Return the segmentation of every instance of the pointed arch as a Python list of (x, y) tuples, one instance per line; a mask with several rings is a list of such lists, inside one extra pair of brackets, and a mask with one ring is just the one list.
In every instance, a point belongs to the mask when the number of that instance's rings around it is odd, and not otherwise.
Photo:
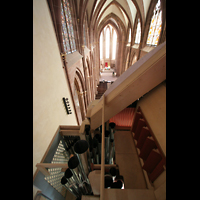
[(85, 118), (87, 106), (86, 93), (85, 83), (82, 73), (79, 68), (76, 68), (76, 71), (74, 81), (74, 91), (75, 89), (74, 93), (76, 104), (76, 108), (79, 112), (76, 113), (81, 113), (81, 120), (79, 115), (79, 121), (83, 122), (82, 121), (85, 119)]
[[(98, 42), (98, 51), (100, 50), (99, 43), (100, 36), (101, 32), (104, 28), (105, 27), (109, 24), (113, 27), (116, 32), (117, 36), (116, 53), (116, 55), (120, 55), (115, 58), (115, 70), (118, 77), (122, 72), (122, 65), (123, 59), (120, 59), (120, 57), (123, 57), (124, 53), (124, 49), (125, 45), (124, 41), (126, 37), (126, 29), (124, 24), (118, 16), (113, 13), (111, 13), (105, 17), (101, 22), (98, 27), (97, 31), (97, 35), (96, 39)], [(100, 59), (100, 52), (98, 52), (99, 57)], [(119, 52), (119, 45), (121, 50)], [(100, 67), (100, 63), (98, 63), (99, 68)]]

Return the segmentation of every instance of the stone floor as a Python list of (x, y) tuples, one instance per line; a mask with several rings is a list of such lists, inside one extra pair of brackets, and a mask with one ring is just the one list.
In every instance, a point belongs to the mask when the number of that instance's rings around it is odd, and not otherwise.
[(119, 77), (113, 76), (113, 72), (111, 71), (107, 72), (107, 71), (103, 72), (102, 71), (99, 81), (104, 81), (102, 80), (109, 81), (114, 81)]
[(120, 175), (123, 175), (124, 179), (125, 190), (126, 189), (147, 189), (145, 178), (142, 170), (133, 139), (130, 131), (116, 131), (114, 136), (115, 142), (115, 150), (116, 164), (118, 164), (119, 165)]

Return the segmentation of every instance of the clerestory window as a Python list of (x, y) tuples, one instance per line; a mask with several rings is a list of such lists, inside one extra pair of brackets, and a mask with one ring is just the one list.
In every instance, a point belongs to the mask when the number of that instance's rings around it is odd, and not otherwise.
[(158, 1), (154, 9), (152, 19), (151, 17), (151, 22), (149, 31), (147, 41), (147, 45), (151, 45), (156, 46), (158, 43), (159, 38), (161, 30), (162, 22), (162, 12), (161, 7), (160, 0), (158, 0)]
[(136, 32), (135, 43), (138, 44), (140, 43), (141, 35), (141, 26), (139, 18), (138, 19), (137, 29)]
[(71, 14), (70, 5), (68, 0), (61, 0), (61, 13), (62, 27), (62, 31), (63, 43), (64, 49), (67, 54), (69, 54), (75, 51), (76, 51), (75, 37)]

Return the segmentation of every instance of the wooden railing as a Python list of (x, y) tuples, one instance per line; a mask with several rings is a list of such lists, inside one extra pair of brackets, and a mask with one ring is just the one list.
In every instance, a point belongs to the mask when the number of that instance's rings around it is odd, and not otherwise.
[[(144, 56), (140, 59), (123, 73), (106, 91), (104, 94), (105, 102), (105, 113), (104, 122), (108, 121), (112, 117), (124, 109), (132, 103), (155, 87), (166, 79), (166, 41), (158, 46), (153, 50)], [(88, 109), (87, 117), (90, 118), (91, 125), (91, 129), (94, 130), (100, 126), (101, 124), (102, 113), (103, 97), (102, 96), (98, 102), (95, 105)]]

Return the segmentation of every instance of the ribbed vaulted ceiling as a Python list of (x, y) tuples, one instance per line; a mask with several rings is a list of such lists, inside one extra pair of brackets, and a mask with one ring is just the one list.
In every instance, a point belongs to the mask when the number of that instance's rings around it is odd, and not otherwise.
[[(98, 26), (102, 21), (104, 19), (110, 14), (112, 13), (119, 17), (123, 23), (126, 29), (128, 26), (128, 21), (130, 24), (131, 28), (133, 28), (135, 20), (135, 19), (137, 12), (143, 24), (147, 15), (148, 7), (149, 9), (150, 0), (85, 0), (87, 13), (88, 13), (89, 24), (91, 27)], [(79, 3), (82, 1), (78, 1)]]

